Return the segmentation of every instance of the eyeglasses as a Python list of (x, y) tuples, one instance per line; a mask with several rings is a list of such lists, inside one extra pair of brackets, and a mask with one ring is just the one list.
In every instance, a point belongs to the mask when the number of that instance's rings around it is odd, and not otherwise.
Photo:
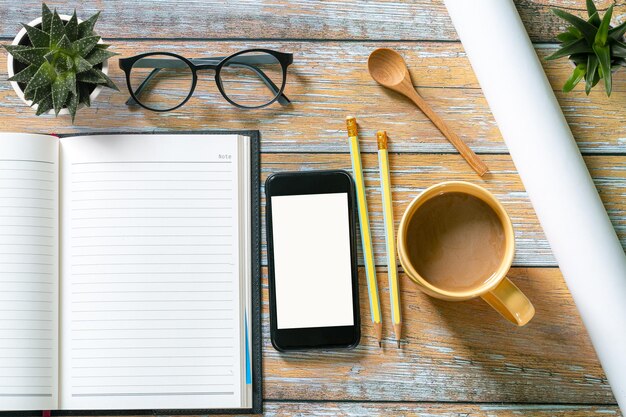
[(266, 49), (251, 49), (241, 51), (227, 57), (192, 58), (188, 59), (173, 53), (163, 52), (148, 53), (118, 60), (120, 67), (125, 73), (127, 84), (131, 97), (125, 104), (130, 105), (137, 104), (149, 110), (161, 112), (174, 110), (185, 104), (192, 96), (197, 83), (197, 70), (214, 70), (216, 84), (221, 94), (228, 102), (237, 107), (247, 109), (254, 109), (268, 106), (276, 101), (285, 106), (291, 102), (283, 93), (286, 82), (287, 68), (293, 61), (293, 55)]

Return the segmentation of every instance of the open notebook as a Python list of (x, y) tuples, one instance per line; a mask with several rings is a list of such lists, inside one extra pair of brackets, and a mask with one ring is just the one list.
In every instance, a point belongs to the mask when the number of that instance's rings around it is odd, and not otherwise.
[(259, 212), (259, 175), (258, 132), (237, 134), (123, 134), (65, 137), (0, 133), (0, 410), (191, 410), (197, 412), (260, 411)]

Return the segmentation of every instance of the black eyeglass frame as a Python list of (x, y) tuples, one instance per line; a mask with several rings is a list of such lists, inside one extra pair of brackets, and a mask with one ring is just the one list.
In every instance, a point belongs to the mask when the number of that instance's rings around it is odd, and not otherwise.
[[(180, 55), (169, 52), (151, 52), (138, 55), (132, 57), (119, 59), (119, 67), (125, 72), (127, 87), (131, 96), (126, 105), (135, 104), (152, 111), (163, 112), (176, 110), (185, 104), (192, 96), (198, 83), (197, 71), (206, 70), (215, 70), (215, 82), (221, 94), (230, 104), (243, 109), (257, 109), (266, 107), (277, 101), (283, 105), (287, 105), (291, 102), (284, 92), (287, 76), (287, 67), (293, 63), (293, 54), (280, 52), (268, 49), (256, 48), (240, 51), (225, 57), (192, 58), (188, 59)], [(151, 108), (143, 103), (137, 97), (131, 83), (130, 73), (135, 63), (140, 60), (151, 56), (170, 56), (184, 62), (192, 72), (192, 84), (188, 95), (182, 102), (172, 108), (164, 109)], [(241, 57), (248, 63), (240, 61), (236, 65), (241, 65), (253, 70), (275, 95), (273, 99), (264, 104), (256, 106), (246, 106), (235, 102), (225, 93), (220, 76), (221, 70), (228, 61), (238, 56), (254, 52), (266, 53), (276, 58), (282, 69), (282, 82), (280, 88), (260, 69), (254, 66), (256, 60), (263, 57), (262, 55)], [(136, 89), (139, 94), (149, 80), (158, 73), (161, 68), (156, 67)]]

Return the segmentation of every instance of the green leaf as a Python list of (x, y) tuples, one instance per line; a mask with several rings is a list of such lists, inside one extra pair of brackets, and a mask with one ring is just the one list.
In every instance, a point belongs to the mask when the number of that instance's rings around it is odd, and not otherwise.
[(119, 54), (106, 50), (107, 49), (94, 48), (91, 52), (85, 59), (94, 66), (103, 62), (109, 58)]
[(42, 3), (42, 30), (47, 33), (51, 32), (50, 31), (51, 23), (53, 14), (52, 13), (48, 6), (44, 3)]
[(77, 94), (77, 78), (75, 73), (71, 72), (67, 72), (66, 75), (66, 79), (65, 77), (66, 84), (70, 92), (71, 93), (75, 95)]
[(64, 73), (73, 69), (73, 62), (74, 62), (72, 58), (66, 55), (62, 55), (55, 61), (54, 66), (57, 73)]
[(62, 20), (55, 9), (52, 19), (51, 24), (50, 34), (49, 32), (50, 38), (50, 47), (56, 47), (65, 34), (65, 27)]
[(615, 41), (611, 46), (611, 52), (613, 56), (622, 58), (626, 58), (626, 44), (619, 41)]
[(53, 108), (53, 105), (52, 94), (50, 93), (39, 101), (38, 103), (34, 103), (38, 105), (38, 107), (36, 113), (37, 117), (38, 116), (47, 112)]
[(55, 113), (57, 115), (64, 106), (65, 103), (70, 92), (66, 82), (66, 77), (62, 76), (58, 76), (55, 80), (52, 85), (52, 96)]
[(609, 37), (614, 40), (621, 41), (623, 38), (624, 33), (626, 33), (626, 22), (624, 22), (619, 25), (609, 30)]
[(103, 78), (105, 82), (104, 83), (107, 87), (112, 89), (116, 91), (119, 91), (119, 89), (113, 81), (105, 74), (100, 70), (96, 68), (93, 69), (98, 73), (98, 75), (102, 78)]
[(75, 8), (72, 16), (65, 26), (65, 32), (68, 37), (70, 41), (74, 42), (77, 39), (78, 35), (78, 21), (76, 13), (76, 12)]
[(51, 88), (47, 87), (43, 87), (36, 90), (31, 98), (33, 102), (32, 101), (31, 107), (35, 104), (37, 103), (47, 96), (51, 94)]
[(31, 91), (24, 91), (24, 98), (27, 100), (33, 100), (38, 90), (43, 90), (43, 88), (40, 89), (36, 89)]
[(64, 65), (67, 69), (67, 71), (72, 70), (73, 70), (74, 61), (71, 56), (66, 56), (64, 57), (65, 65)]
[[(599, 26), (601, 22), (599, 17), (597, 14), (597, 9), (593, 1), (594, 0), (586, 0), (586, 5), (588, 16), (590, 17), (589, 21), (596, 26)], [(593, 16), (596, 15), (595, 17)]]
[(74, 59), (74, 66), (76, 74), (79, 74), (89, 70), (93, 67), (91, 63), (82, 57), (77, 55)]
[(67, 108), (70, 114), (72, 119), (72, 123), (74, 123), (75, 117), (77, 110), (79, 102), (79, 98), (77, 94), (75, 93), (71, 93), (67, 101)]
[(76, 78), (80, 82), (92, 84), (104, 84), (106, 81), (95, 68), (93, 68), (88, 71), (77, 74)]
[(590, 93), (597, 69), (598, 65), (598, 61), (596, 56), (589, 54), (587, 64), (587, 69), (585, 77), (585, 91), (588, 96)]
[(7, 80), (22, 83), (27, 83), (34, 76), (38, 69), (38, 67), (34, 65), (30, 65), (12, 77)]
[(85, 37), (76, 41), (72, 45), (72, 49), (74, 53), (84, 57), (88, 55), (92, 50), (98, 42), (100, 40), (100, 36), (88, 36), (90, 37)]
[(593, 80), (592, 88), (596, 86), (600, 80), (601, 78), (599, 72), (599, 67), (597, 72), (596, 70), (596, 73)]
[(567, 92), (571, 91), (582, 79), (585, 74), (586, 70), (586, 64), (578, 64), (569, 78), (564, 85), (562, 91)]
[(567, 30), (567, 32), (571, 33), (573, 35), (578, 39), (583, 38), (583, 34), (579, 30), (572, 26), (570, 26)]
[(94, 68), (87, 72), (79, 74), (77, 77), (78, 81), (91, 84), (105, 85), (109, 88), (119, 91), (118, 87), (115, 84), (109, 77), (100, 70), (96, 68)]
[(53, 83), (56, 77), (56, 74), (51, 64), (46, 62), (40, 66), (37, 71), (28, 83), (24, 91), (25, 95), (28, 92), (33, 92), (37, 89), (47, 86)]
[(585, 39), (579, 39), (575, 41), (566, 44), (561, 48), (551, 55), (545, 58), (547, 60), (552, 60), (566, 56), (578, 53), (592, 53), (593, 50)]
[(14, 58), (21, 62), (25, 64), (40, 66), (46, 61), (44, 57), (49, 50), (49, 48), (45, 48), (25, 47), (18, 45), (6, 45), (5, 48)]
[(58, 49), (66, 53), (71, 53), (72, 48), (72, 44), (67, 35), (64, 34), (62, 38), (60, 40), (57, 45), (57, 49)]
[(58, 50), (54, 49), (44, 55), (44, 59), (50, 63), (53, 63), (57, 55)]
[(574, 66), (580, 63), (586, 63), (587, 59), (588, 53), (578, 53), (569, 56), (569, 60), (573, 62), (574, 64)]
[(100, 14), (99, 10), (97, 13), (92, 16), (88, 19), (82, 22), (78, 26), (78, 38), (83, 38), (91, 35), (96, 22)]
[(27, 25), (28, 24), (23, 24), (23, 26), (26, 30), (30, 41), (33, 47), (49, 47), (50, 41), (50, 36), (45, 32), (35, 27)]
[(90, 107), (90, 95), (92, 90), (91, 89), (88, 84), (79, 84), (79, 104), (83, 104), (88, 107)]
[[(601, 22), (599, 16), (598, 12), (596, 12), (588, 18), (587, 22), (591, 23), (594, 27), (595, 27), (599, 26)], [(596, 22), (598, 23), (595, 23)]]
[(557, 35), (557, 39), (563, 43), (569, 43), (577, 40), (578, 39), (576, 36), (569, 32), (564, 32), (562, 33)]
[(608, 32), (610, 27), (610, 21), (612, 16), (613, 8), (612, 4), (607, 10), (605, 14), (602, 19), (602, 21), (599, 27), (595, 37), (594, 43), (602, 46), (606, 45), (608, 36)]
[(611, 66), (610, 47), (607, 45), (594, 45), (593, 48), (598, 60), (602, 78), (604, 78), (605, 88), (607, 95), (610, 96), (612, 88), (612, 79)]
[(552, 9), (553, 13), (562, 19), (570, 23), (582, 33), (582, 34), (589, 43), (593, 43), (594, 41), (597, 30), (594, 26), (581, 18), (571, 14), (559, 9)]

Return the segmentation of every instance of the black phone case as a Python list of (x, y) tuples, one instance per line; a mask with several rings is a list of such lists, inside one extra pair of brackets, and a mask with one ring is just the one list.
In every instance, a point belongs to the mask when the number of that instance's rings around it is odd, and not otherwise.
[[(350, 349), (358, 346), (361, 337), (360, 326), (359, 294), (358, 281), (357, 244), (356, 228), (358, 219), (356, 205), (355, 185), (352, 176), (345, 170), (321, 170), (319, 171), (305, 171), (285, 172), (273, 174), (267, 178), (265, 183), (266, 205), (266, 231), (268, 262), (268, 276), (270, 303), (270, 338), (273, 347), (280, 352), (309, 350), (313, 349), (344, 348)], [(351, 259), (353, 274), (357, 274), (353, 281), (353, 298), (355, 337), (351, 343), (345, 344), (319, 344), (303, 347), (291, 347), (281, 346), (276, 339), (277, 324), (275, 308), (276, 304), (275, 291), (274, 261), (271, 210), (271, 182), (274, 178), (290, 176), (295, 178), (312, 176), (338, 174), (344, 175), (349, 179), (350, 185), (349, 191), (350, 209)], [(309, 192), (302, 192), (302, 194), (312, 194)]]

